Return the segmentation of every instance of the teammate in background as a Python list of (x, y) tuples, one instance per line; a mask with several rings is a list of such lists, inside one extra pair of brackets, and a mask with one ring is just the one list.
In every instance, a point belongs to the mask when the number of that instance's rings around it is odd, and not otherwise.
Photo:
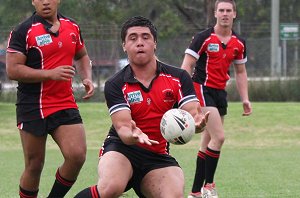
[(179, 107), (191, 113), (196, 121), (197, 130), (203, 130), (209, 114), (203, 115), (200, 111), (200, 106), (193, 87), (191, 79), (187, 72), (181, 69), (167, 65), (157, 60), (155, 53), (157, 45), (157, 31), (154, 25), (146, 18), (138, 16), (128, 19), (123, 25), (121, 31), (121, 36), (124, 52), (127, 53), (129, 64), (116, 74), (109, 79), (105, 84), (105, 96), (110, 115), (112, 120), (112, 124), (107, 137), (100, 151), (100, 158), (98, 166), (99, 179), (97, 185), (85, 189), (75, 196), (77, 198), (87, 198), (91, 197), (96, 198), (113, 198), (121, 196), (123, 192), (133, 188), (139, 197), (172, 198), (180, 198), (184, 197), (184, 175), (182, 170), (177, 162), (169, 153), (168, 144), (161, 134), (160, 129), (160, 121), (164, 113), (171, 108), (177, 101)]
[(75, 74), (75, 69), (73, 66), (73, 59), (76, 66), (76, 69), (81, 78), (87, 94), (83, 98), (88, 99), (93, 95), (94, 89), (91, 77), (91, 67), (90, 60), (83, 42), (78, 25), (72, 20), (58, 13), (59, 0), (43, 1), (45, 0), (32, 0), (32, 4), (35, 8), (36, 12), (30, 17), (20, 24), (11, 32), (8, 44), (6, 59), (7, 63), (7, 74), (10, 79), (18, 81), (17, 101), (16, 105), (17, 119), (17, 124), (20, 134), (23, 149), (25, 164), (25, 168), (20, 179), (19, 194), (21, 198), (35, 198), (38, 194), (41, 173), (44, 165), (47, 135), (50, 134), (59, 147), (64, 158), (63, 164), (57, 169), (55, 182), (48, 197), (64, 197), (74, 183), (85, 161), (86, 155), (86, 146), (85, 133), (79, 111), (72, 92), (72, 79)]
[(195, 197), (216, 198), (218, 197), (214, 181), (214, 177), (220, 155), (221, 148), (224, 142), (224, 131), (223, 127), (224, 117), (227, 113), (227, 92), (225, 91), (226, 83), (229, 79), (229, 68), (232, 62), (234, 64), (236, 84), (243, 104), (244, 116), (250, 115), (252, 111), (251, 104), (248, 97), (248, 91), (247, 74), (245, 64), (247, 60), (245, 41), (238, 36), (232, 29), (233, 21), (236, 17), (236, 3), (232, 0), (217, 0), (215, 4), (215, 14), (216, 22), (215, 26), (207, 29), (195, 35), (190, 45), (186, 50), (184, 59), (181, 68), (185, 69), (192, 76), (197, 97), (200, 101), (201, 106), (204, 113), (209, 110), (210, 114), (206, 130), (202, 133), (200, 149), (197, 156), (196, 171), (192, 191), (189, 196), (191, 198)]

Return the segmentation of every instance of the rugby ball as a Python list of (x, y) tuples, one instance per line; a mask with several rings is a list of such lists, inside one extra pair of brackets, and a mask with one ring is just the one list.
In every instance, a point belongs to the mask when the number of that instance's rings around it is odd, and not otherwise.
[(169, 142), (176, 145), (180, 145), (185, 144), (190, 141), (195, 133), (195, 123), (194, 119), (190, 113), (184, 110), (180, 109), (171, 109), (164, 113), (164, 114), (161, 120), (160, 125), (160, 130), (163, 137)]

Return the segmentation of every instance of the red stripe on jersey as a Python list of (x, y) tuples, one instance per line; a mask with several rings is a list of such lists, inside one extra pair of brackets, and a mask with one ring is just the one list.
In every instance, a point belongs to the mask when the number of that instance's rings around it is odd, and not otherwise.
[(203, 91), (202, 85), (198, 83), (194, 82), (193, 83), (195, 89), (196, 95), (200, 103), (201, 107), (205, 107), (206, 105), (204, 96)]

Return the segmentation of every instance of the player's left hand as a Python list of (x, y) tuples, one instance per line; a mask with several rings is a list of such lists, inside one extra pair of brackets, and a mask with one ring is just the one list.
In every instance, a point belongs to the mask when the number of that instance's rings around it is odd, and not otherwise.
[(243, 108), (244, 112), (243, 112), (242, 116), (247, 116), (251, 115), (252, 111), (252, 107), (250, 102), (248, 99), (247, 101), (243, 101)]
[(83, 99), (88, 99), (93, 96), (94, 92), (94, 86), (91, 80), (89, 79), (84, 79), (82, 82), (85, 88), (86, 94), (87, 95), (83, 96)]
[(206, 127), (206, 123), (207, 123), (210, 112), (209, 111), (204, 114), (202, 113), (201, 108), (199, 103), (197, 106), (197, 108), (198, 114), (194, 117), (196, 129), (195, 133), (200, 133), (204, 131)]

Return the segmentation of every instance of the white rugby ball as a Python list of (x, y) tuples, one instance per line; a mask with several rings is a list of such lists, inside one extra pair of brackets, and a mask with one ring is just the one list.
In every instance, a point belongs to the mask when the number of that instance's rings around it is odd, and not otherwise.
[(195, 133), (195, 123), (194, 119), (190, 113), (184, 110), (180, 109), (169, 109), (163, 116), (160, 123), (160, 130), (163, 137), (169, 142), (173, 144), (180, 145), (185, 144), (190, 141)]

